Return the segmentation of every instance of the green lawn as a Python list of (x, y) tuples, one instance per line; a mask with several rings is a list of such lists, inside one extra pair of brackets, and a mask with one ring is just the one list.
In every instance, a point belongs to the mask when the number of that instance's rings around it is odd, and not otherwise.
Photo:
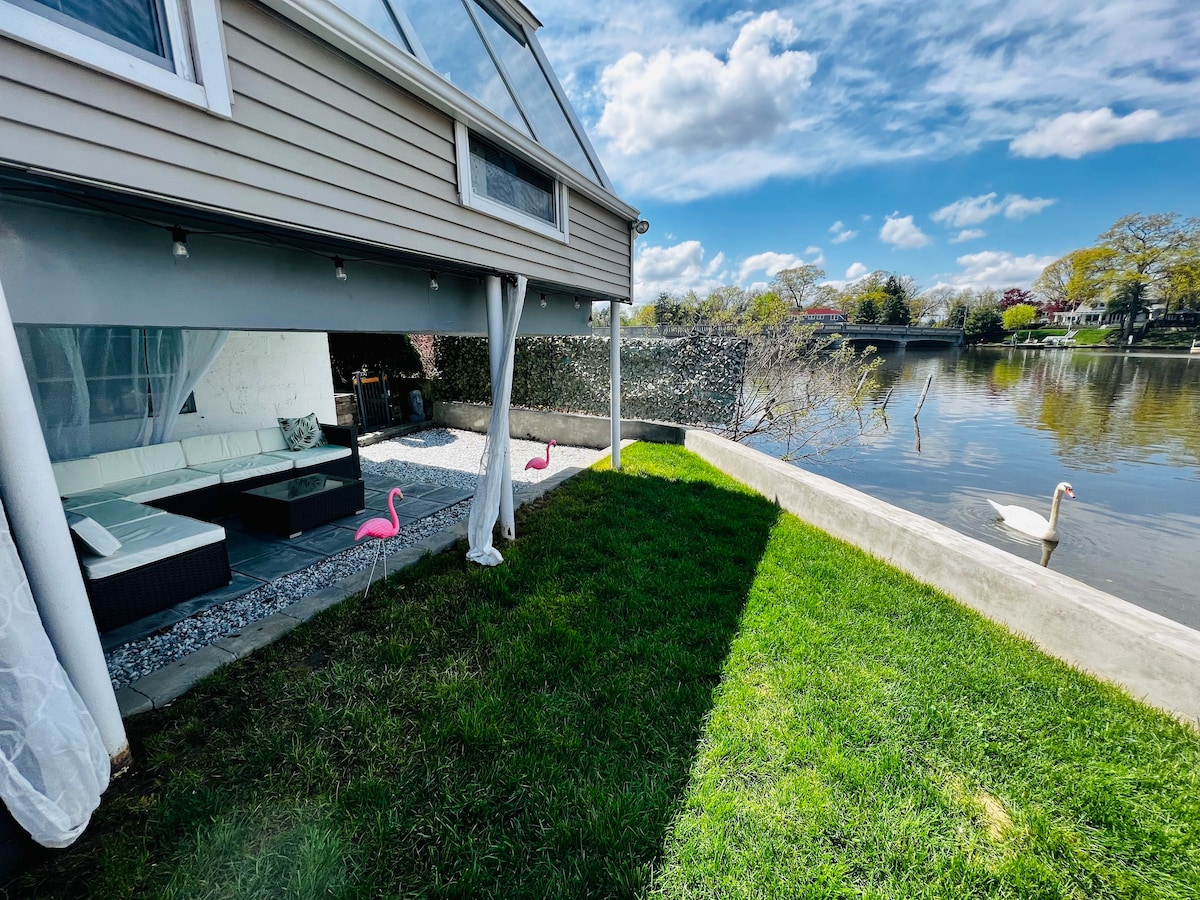
[(179, 897), (871, 897), (1200, 897), (1200, 736), (1055, 662), (939, 594), (798, 522), (676, 447), (636, 445), (623, 453), (624, 472), (588, 471), (518, 517), (519, 539), (496, 570), (466, 565), (461, 551), (425, 560), (364, 601), (351, 600), (248, 660), (224, 670), (170, 709), (129, 723), (139, 769), (115, 784), (86, 836), (11, 888), (12, 896)]

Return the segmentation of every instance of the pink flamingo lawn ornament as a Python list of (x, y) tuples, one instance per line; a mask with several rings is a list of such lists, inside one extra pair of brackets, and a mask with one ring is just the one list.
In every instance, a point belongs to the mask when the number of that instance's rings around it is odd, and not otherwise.
[(391, 519), (379, 518), (372, 518), (363, 523), (357, 530), (355, 536), (356, 541), (366, 537), (370, 537), (378, 539), (377, 551), (364, 593), (364, 600), (369, 590), (376, 566), (382, 551), (383, 557), (383, 577), (386, 578), (386, 541), (399, 533), (399, 520), (394, 504), (394, 498), (399, 497), (402, 501), (403, 497), (401, 488), (395, 487), (389, 491), (387, 504)]
[(535, 457), (529, 460), (525, 466), (525, 470), (534, 469), (543, 470), (549, 465), (550, 452), (550, 448), (556, 445), (556, 440), (552, 439), (547, 443), (545, 458)]

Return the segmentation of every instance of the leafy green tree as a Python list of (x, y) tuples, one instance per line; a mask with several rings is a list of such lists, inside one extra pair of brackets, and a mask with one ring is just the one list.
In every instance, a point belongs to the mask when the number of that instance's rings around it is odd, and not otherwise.
[(780, 270), (776, 275), (771, 286), (772, 291), (785, 300), (796, 311), (802, 310), (814, 295), (817, 281), (825, 277), (825, 271), (816, 265), (807, 264), (801, 266)]
[(1008, 331), (1014, 331), (1029, 328), (1037, 318), (1038, 313), (1036, 307), (1031, 304), (1018, 304), (1009, 307), (1002, 312), (1002, 321), (1004, 329)]
[(853, 317), (856, 324), (880, 324), (880, 304), (875, 293), (864, 295), (858, 299)]
[(772, 290), (752, 297), (746, 316), (746, 324), (754, 329), (780, 326), (791, 317), (790, 305)]
[(1145, 308), (1154, 292), (1162, 288), (1173, 268), (1200, 249), (1200, 219), (1192, 218), (1181, 221), (1176, 213), (1147, 214), (1136, 213), (1121, 218), (1099, 237), (1097, 245), (1081, 253), (1089, 254), (1089, 264), (1081, 268), (1080, 279), (1109, 296), (1109, 310), (1123, 317), (1122, 339), (1131, 336), (1135, 316)]
[(1169, 310), (1200, 309), (1200, 249), (1181, 255), (1180, 259), (1166, 268), (1163, 281), (1160, 287), (1160, 293)]
[(966, 339), (969, 343), (975, 343), (998, 340), (1003, 334), (1004, 328), (1001, 313), (997, 305), (988, 304), (979, 306), (971, 310), (966, 317), (964, 324), (964, 331)]
[(912, 316), (908, 293), (898, 277), (893, 274), (887, 277), (882, 289), (883, 296), (879, 308), (879, 319), (882, 324), (895, 325), (911, 325)]

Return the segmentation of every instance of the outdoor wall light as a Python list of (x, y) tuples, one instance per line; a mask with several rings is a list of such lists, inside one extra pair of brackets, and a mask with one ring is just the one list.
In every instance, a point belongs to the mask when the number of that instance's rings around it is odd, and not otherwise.
[(174, 258), (181, 259), (185, 259), (189, 257), (189, 252), (187, 246), (187, 231), (177, 226), (172, 228), (172, 241), (173, 239), (172, 254)]
[(547, 305), (546, 295), (543, 292), (540, 296), (540, 306), (544, 309)]
[(429, 276), (430, 277), (429, 284), (429, 289), (432, 291), (438, 291), (440, 286), (439, 285), (436, 271), (430, 271)]
[(644, 235), (649, 231), (650, 223), (644, 219), (640, 219), (635, 221), (632, 226), (634, 231), (639, 235)]
[(335, 271), (335, 276), (338, 281), (346, 281), (348, 276), (345, 270), (345, 263), (344, 259), (336, 255), (333, 260)]
[(579, 296), (575, 296), (574, 301), (574, 308), (579, 310), (580, 306), (580, 301), (578, 297)]

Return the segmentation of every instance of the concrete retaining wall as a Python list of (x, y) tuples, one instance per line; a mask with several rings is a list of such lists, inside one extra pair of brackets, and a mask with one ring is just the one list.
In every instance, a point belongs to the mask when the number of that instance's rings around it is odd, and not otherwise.
[(1047, 653), (1103, 679), (1119, 684), (1134, 696), (1194, 724), (1200, 724), (1200, 632), (924, 518), (895, 507), (840, 484), (709, 433), (687, 429), (684, 447), (774, 501), (784, 510), (943, 591), (992, 620), (1029, 639)]
[[(510, 437), (546, 442), (553, 439), (564, 445), (600, 449), (608, 448), (611, 443), (611, 420), (605, 417), (524, 409), (513, 407), (510, 412)], [(435, 401), (433, 405), (433, 418), (435, 423), (442, 426), (483, 433), (487, 431), (491, 410), (488, 405)], [(622, 439), (642, 440), (657, 443), (683, 443), (685, 428), (675, 425), (622, 418)]]

